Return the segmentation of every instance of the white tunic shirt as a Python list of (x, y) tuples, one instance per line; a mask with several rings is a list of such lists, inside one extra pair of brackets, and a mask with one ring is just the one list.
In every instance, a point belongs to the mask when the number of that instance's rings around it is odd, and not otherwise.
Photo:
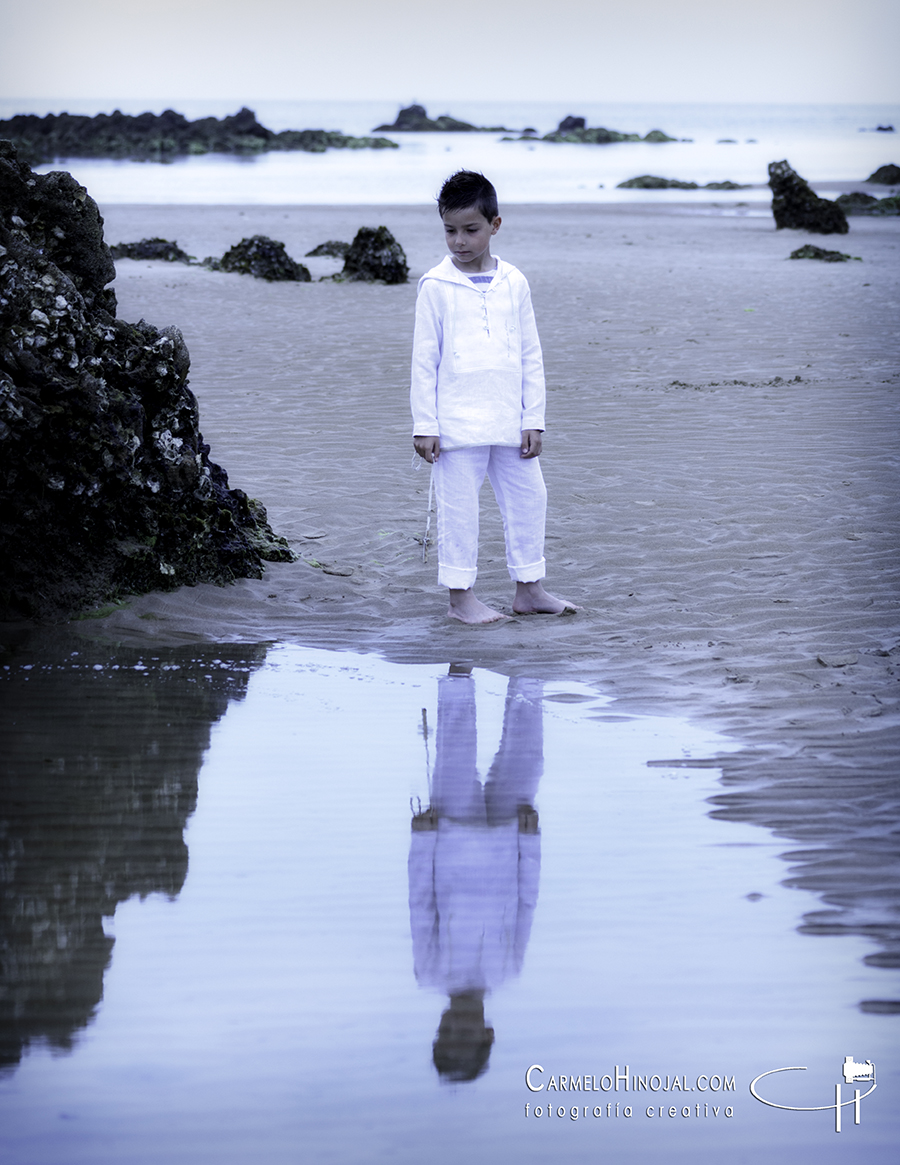
[(523, 429), (544, 429), (545, 388), (541, 350), (527, 281), (517, 268), (499, 259), (491, 284), (474, 284), (448, 256), (419, 281), (412, 365), (411, 394), (414, 436), (439, 436), (443, 450), (482, 445), (519, 446)]

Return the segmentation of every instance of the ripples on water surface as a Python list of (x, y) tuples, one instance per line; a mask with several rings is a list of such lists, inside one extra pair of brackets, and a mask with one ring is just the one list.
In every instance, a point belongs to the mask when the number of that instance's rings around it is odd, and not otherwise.
[[(290, 647), (218, 647), (114, 653), (82, 641), (45, 639), (38, 649), (20, 648), (3, 673), (4, 792), (0, 1124), (4, 1160), (18, 1163), (179, 1162), (588, 1162), (607, 1149), (613, 1160), (717, 1162), (764, 1152), (768, 1158), (887, 1161), (898, 1124), (891, 1114), (893, 1017), (860, 1011), (859, 1000), (884, 994), (887, 972), (863, 965), (867, 939), (803, 936), (795, 927), (816, 896), (782, 887), (784, 842), (754, 825), (712, 819), (705, 799), (720, 791), (718, 768), (688, 763), (729, 753), (731, 742), (671, 718), (625, 718), (588, 687), (454, 667), (395, 665), (369, 657)], [(877, 1063), (879, 1088), (836, 1136), (831, 1112), (795, 1113), (766, 1108), (748, 1094), (749, 1080), (768, 1069), (803, 1064), (809, 1072), (771, 1087), (774, 1100), (799, 1105), (831, 1104), (844, 1055)], [(527, 1092), (524, 1071), (535, 1062), (549, 1076), (591, 1078), (591, 1093)], [(735, 1079), (735, 1091), (671, 1091), (674, 1077), (696, 1089), (699, 1077)], [(632, 1088), (602, 1091), (627, 1064)]]

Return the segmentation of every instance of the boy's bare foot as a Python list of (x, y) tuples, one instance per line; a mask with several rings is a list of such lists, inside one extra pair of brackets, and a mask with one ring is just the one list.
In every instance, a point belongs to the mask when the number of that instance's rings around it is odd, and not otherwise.
[(573, 603), (556, 597), (545, 590), (540, 580), (526, 583), (516, 582), (516, 593), (513, 603), (513, 609), (516, 614), (526, 615), (533, 614), (547, 614), (558, 615), (575, 613), (578, 609)]
[(450, 589), (449, 598), (448, 616), (466, 624), (472, 625), (487, 624), (507, 620), (507, 616), (481, 602), (474, 594), (473, 588), (465, 590)]

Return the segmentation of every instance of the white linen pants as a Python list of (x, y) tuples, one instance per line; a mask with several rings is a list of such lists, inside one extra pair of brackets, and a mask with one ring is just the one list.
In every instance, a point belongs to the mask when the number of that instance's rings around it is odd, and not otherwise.
[(494, 446), (477, 446), (442, 451), (433, 467), (438, 523), (439, 584), (452, 589), (469, 589), (476, 580), (479, 525), (479, 491), (486, 475), (490, 481), (502, 515), (510, 577), (515, 581), (530, 582), (545, 577), (544, 538), (547, 496), (538, 458), (522, 459), (518, 447)]

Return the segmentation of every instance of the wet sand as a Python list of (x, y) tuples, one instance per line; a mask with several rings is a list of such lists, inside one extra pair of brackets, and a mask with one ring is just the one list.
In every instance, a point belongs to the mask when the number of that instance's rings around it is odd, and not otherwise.
[[(433, 549), (423, 564), (428, 478), (425, 465), (413, 470), (406, 400), (416, 277), (440, 258), (442, 240), (432, 208), (102, 207), (110, 243), (161, 234), (197, 256), (219, 253), (242, 237), (261, 232), (282, 240), (296, 259), (325, 239), (351, 239), (358, 226), (386, 224), (405, 247), (412, 271), (408, 286), (275, 284), (161, 263), (119, 262), (116, 286), (122, 317), (181, 326), (189, 348), (204, 434), (233, 484), (265, 502), (274, 529), (290, 539), (301, 561), (268, 567), (264, 579), (143, 596), (104, 618), (79, 624), (84, 632), (129, 645), (280, 641), (375, 652), (402, 662), (465, 659), (503, 672), (580, 680), (617, 699), (613, 712), (676, 713), (730, 734), (748, 747), (726, 761), (717, 811), (832, 850), (825, 871), (815, 849), (795, 852), (800, 872), (836, 908), (808, 925), (862, 931), (900, 950), (896, 869), (892, 870), (898, 704), (897, 561), (900, 219), (852, 219), (850, 235), (835, 239), (774, 230), (771, 218), (616, 206), (507, 207), (495, 250), (529, 275), (545, 354), (548, 385), (548, 428), (542, 462), (549, 489), (548, 586), (583, 608), (567, 618), (518, 618), (487, 628), (467, 628), (446, 620)], [(509, 611), (512, 596), (494, 502), (484, 490), (480, 597)], [(805, 241), (845, 251), (863, 260), (839, 264), (786, 260)], [(330, 260), (309, 261), (315, 278), (337, 268)]]
[[(484, 630), (447, 622), (433, 552), (422, 562), (429, 471), (412, 468), (406, 391), (416, 277), (441, 255), (435, 214), (426, 208), (250, 208), (106, 207), (104, 211), (110, 241), (160, 234), (203, 256), (257, 231), (281, 238), (295, 257), (327, 238), (350, 238), (358, 224), (386, 222), (407, 249), (412, 277), (409, 286), (280, 285), (161, 263), (119, 262), (116, 287), (123, 317), (181, 326), (187, 340), (204, 435), (235, 485), (265, 502), (274, 528), (291, 540), (302, 561), (268, 567), (263, 580), (141, 597), (95, 626), (120, 638), (285, 640), (382, 652), (397, 659), (468, 657), (483, 666), (574, 674), (635, 705), (664, 703), (673, 710), (713, 718), (748, 740), (808, 746), (823, 737), (858, 740), (867, 754), (896, 721), (896, 586), (898, 351), (894, 328), (900, 290), (900, 220), (854, 220), (849, 237), (821, 241), (863, 257), (846, 265), (784, 260), (807, 236), (773, 230), (771, 219), (693, 216), (597, 207), (509, 207), (496, 250), (529, 274), (546, 357), (549, 425), (542, 462), (549, 489), (548, 585), (584, 608), (574, 619), (516, 619)], [(479, 592), (508, 611), (511, 595), (493, 499), (485, 489)], [(337, 267), (320, 259), (314, 275)]]

